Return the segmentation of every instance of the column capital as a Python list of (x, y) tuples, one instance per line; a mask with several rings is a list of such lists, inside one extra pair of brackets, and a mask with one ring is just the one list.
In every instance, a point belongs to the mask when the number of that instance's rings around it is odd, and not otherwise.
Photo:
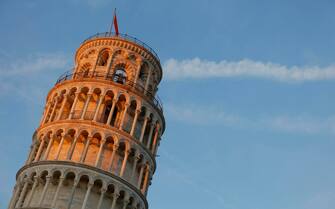
[(42, 140), (45, 140), (45, 142), (47, 138), (48, 140), (49, 136), (48, 135), (44, 135), (42, 138)]
[(107, 138), (103, 138), (102, 140), (101, 138), (101, 143), (104, 144), (105, 144), (107, 140), (105, 139)]
[(92, 188), (94, 184), (94, 182), (93, 181), (89, 181), (87, 185), (88, 188)]
[(145, 169), (147, 164), (142, 162), (143, 163), (138, 164), (141, 168)]
[(48, 176), (50, 175), (46, 176), (46, 184), (49, 183), (52, 178), (52, 176)]
[(80, 136), (80, 132), (78, 131), (76, 131), (73, 137), (73, 139), (75, 139), (79, 137)]
[(52, 139), (56, 137), (57, 137), (57, 133), (53, 133), (51, 134), (50, 135), (50, 139)]
[(129, 198), (125, 199), (124, 198), (123, 203), (126, 207), (130, 202)]
[(128, 155), (128, 157), (131, 153), (131, 149), (129, 148), (125, 150), (125, 155)]
[(145, 114), (145, 119), (148, 119), (151, 113), (150, 111), (149, 113), (148, 109)]
[(62, 95), (59, 95), (54, 98), (54, 102), (58, 102), (60, 100), (61, 96)]
[(145, 169), (150, 172), (151, 171), (150, 166), (147, 161), (145, 164)]
[(78, 184), (80, 180), (81, 179), (75, 178), (73, 184), (74, 187), (75, 185), (75, 188)]
[(36, 182), (37, 180), (40, 184), (42, 181), (41, 177), (36, 177)]
[(118, 198), (120, 196), (119, 191), (115, 190), (113, 194), (114, 199), (115, 198)]
[(136, 152), (134, 157), (137, 161), (141, 159), (141, 156), (140, 158), (141, 154), (142, 153)]
[(106, 193), (107, 189), (104, 185), (100, 190), (101, 193)]

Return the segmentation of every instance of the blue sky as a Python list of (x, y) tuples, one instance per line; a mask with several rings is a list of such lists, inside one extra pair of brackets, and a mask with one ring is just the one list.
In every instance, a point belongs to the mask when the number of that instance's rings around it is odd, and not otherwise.
[(334, 110), (335, 102), (335, 24), (334, 1), (313, 1), (218, 0), (206, 1), (175, 0), (165, 1), (142, 0), (138, 1), (78, 0), (1, 0), (0, 5), (0, 130), (2, 134), (0, 152), (0, 208), (6, 208), (15, 180), (15, 174), (25, 161), (31, 141), (31, 137), (39, 122), (46, 95), (59, 75), (71, 68), (75, 50), (85, 38), (98, 32), (106, 31), (111, 21), (113, 8), (118, 7), (119, 31), (133, 35), (147, 43), (159, 53), (164, 70), (164, 77), (159, 89), (159, 94), (164, 103), (167, 126), (159, 152), (158, 167), (148, 194), (149, 208), (239, 209), (335, 209), (335, 203), (335, 114)]

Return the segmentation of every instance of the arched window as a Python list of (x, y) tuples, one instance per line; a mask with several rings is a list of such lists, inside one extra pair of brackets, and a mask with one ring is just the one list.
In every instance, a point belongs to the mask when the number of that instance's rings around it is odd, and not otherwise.
[(82, 66), (78, 72), (76, 76), (78, 78), (89, 77), (89, 73), (91, 69), (91, 65), (88, 63), (86, 63), (83, 65)]
[(127, 74), (123, 67), (117, 67), (114, 74), (114, 79), (112, 79), (116, 82), (121, 84), (125, 84), (126, 83), (127, 75)]
[(149, 71), (148, 65), (145, 63), (141, 66), (139, 74), (139, 79), (143, 81), (143, 83), (146, 79), (148, 74), (148, 69)]
[(109, 56), (109, 52), (106, 50), (105, 50), (100, 53), (97, 65), (100, 66), (106, 66), (107, 64), (107, 63)]

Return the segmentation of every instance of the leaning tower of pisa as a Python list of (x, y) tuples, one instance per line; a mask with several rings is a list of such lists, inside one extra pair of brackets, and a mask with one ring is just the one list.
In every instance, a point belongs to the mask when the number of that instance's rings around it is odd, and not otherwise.
[(149, 46), (135, 38), (126, 35), (109, 33), (100, 33), (86, 39), (76, 51), (74, 59), (74, 68), (60, 77), (47, 95), (45, 109), (39, 126), (33, 135), (31, 149), (25, 164), (16, 174), (16, 183), (11, 200), (8, 208), (52, 209), (148, 209), (146, 197), (151, 180), (156, 168), (155, 157), (165, 125), (161, 104), (156, 95), (158, 85), (162, 77), (162, 70), (158, 56)]

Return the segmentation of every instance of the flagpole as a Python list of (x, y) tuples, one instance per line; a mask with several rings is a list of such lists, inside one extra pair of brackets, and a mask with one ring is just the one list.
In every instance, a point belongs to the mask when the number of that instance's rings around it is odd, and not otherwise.
[(116, 12), (116, 8), (114, 8), (113, 17), (113, 19), (112, 19), (109, 31), (110, 35), (112, 33), (112, 29), (115, 16)]

